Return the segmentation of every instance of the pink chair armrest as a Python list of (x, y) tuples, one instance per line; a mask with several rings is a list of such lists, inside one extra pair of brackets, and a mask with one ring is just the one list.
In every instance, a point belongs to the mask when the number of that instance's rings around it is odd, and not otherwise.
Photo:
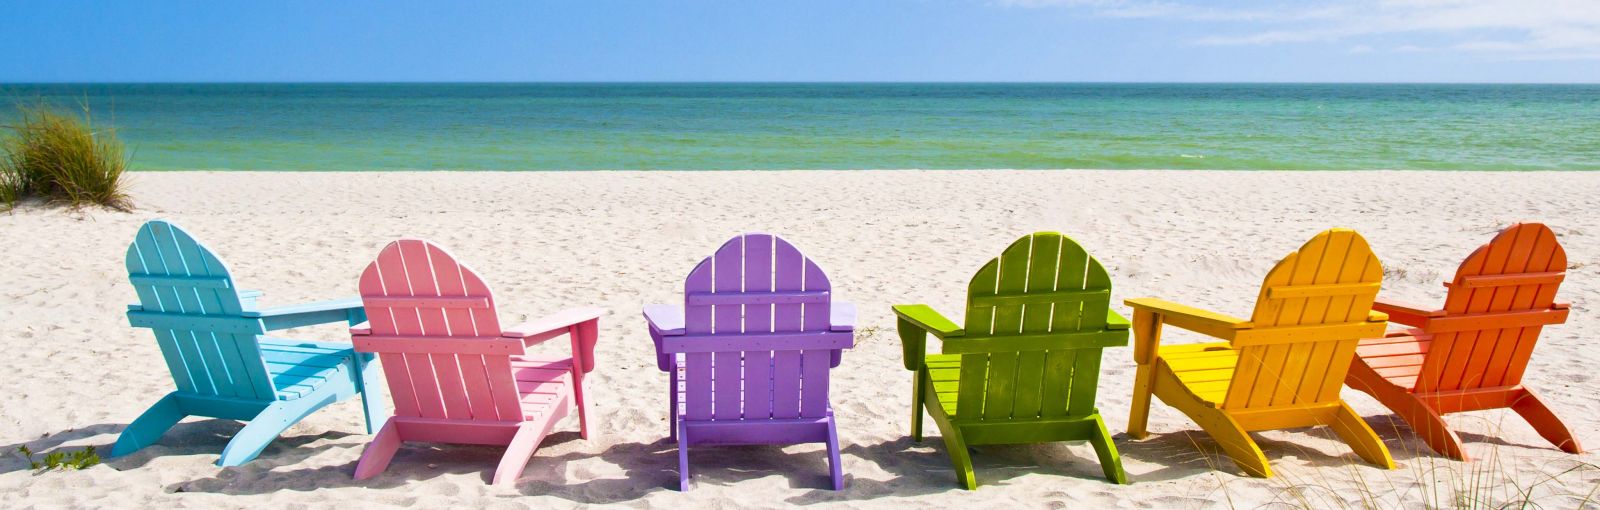
[(364, 321), (349, 328), (349, 333), (354, 336), (365, 336), (371, 334), (370, 322)]
[(535, 343), (567, 332), (567, 328), (586, 322), (596, 320), (605, 313), (604, 309), (592, 307), (581, 307), (568, 309), (505, 329), (501, 332), (501, 337), (512, 338), (518, 338)]

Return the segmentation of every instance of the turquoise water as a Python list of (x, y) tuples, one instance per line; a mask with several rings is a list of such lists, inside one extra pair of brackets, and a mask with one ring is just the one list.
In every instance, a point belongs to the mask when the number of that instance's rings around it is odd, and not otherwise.
[[(0, 85), (0, 98), (15, 102), (45, 100), (71, 106), (88, 100), (99, 123), (114, 125), (132, 150), (136, 169), (339, 170), (457, 169), (529, 170), (660, 169), (1098, 168), (1227, 169), (1600, 169), (1600, 85), (1150, 84), (171, 84), (23, 85)], [(0, 123), (15, 118), (10, 109), (0, 109)]]

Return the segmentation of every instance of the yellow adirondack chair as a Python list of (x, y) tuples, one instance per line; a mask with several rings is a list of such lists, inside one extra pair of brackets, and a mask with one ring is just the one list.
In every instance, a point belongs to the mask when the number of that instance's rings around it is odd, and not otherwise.
[[(1125, 303), (1134, 308), (1133, 323), (1137, 374), (1128, 432), (1134, 439), (1144, 439), (1151, 394), (1186, 414), (1212, 436), (1241, 469), (1254, 476), (1271, 477), (1267, 459), (1247, 432), (1254, 431), (1328, 425), (1363, 459), (1388, 469), (1395, 467), (1385, 445), (1364, 420), (1340, 400), (1340, 390), (1359, 340), (1383, 335), (1388, 316), (1371, 311), (1382, 277), (1381, 265), (1364, 238), (1350, 229), (1334, 229), (1322, 232), (1280, 261), (1266, 276), (1250, 321), (1151, 298), (1128, 299)], [(1162, 326), (1169, 325), (1221, 339), (1227, 342), (1159, 346)]]

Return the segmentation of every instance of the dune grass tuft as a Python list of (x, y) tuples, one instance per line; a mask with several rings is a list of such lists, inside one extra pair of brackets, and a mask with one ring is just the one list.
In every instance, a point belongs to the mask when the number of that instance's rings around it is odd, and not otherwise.
[(126, 182), (123, 178), (128, 163), (123, 147), (114, 130), (94, 131), (88, 106), (84, 105), (82, 117), (61, 112), (41, 103), (37, 105), (20, 105), (17, 125), (6, 126), (9, 133), (0, 143), (4, 157), (0, 161), (0, 203), (9, 208), (26, 197), (39, 197), (51, 202), (67, 204), (74, 207), (97, 205), (124, 211), (131, 210), (131, 202), (126, 192)]

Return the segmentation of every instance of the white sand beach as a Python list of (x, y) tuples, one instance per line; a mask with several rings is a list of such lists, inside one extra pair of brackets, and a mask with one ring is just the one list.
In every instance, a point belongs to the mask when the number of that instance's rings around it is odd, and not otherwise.
[[(131, 174), (134, 213), (29, 206), (0, 216), (0, 343), (10, 360), (0, 376), (0, 505), (11, 508), (80, 506), (193, 508), (378, 507), (564, 508), (591, 504), (649, 508), (888, 507), (1049, 508), (1256, 508), (1272, 502), (1323, 507), (1327, 498), (1388, 508), (1434, 503), (1477, 478), (1488, 484), (1481, 495), (1508, 500), (1529, 486), (1544, 508), (1571, 508), (1600, 481), (1600, 469), (1562, 472), (1598, 457), (1560, 453), (1509, 410), (1451, 415), (1476, 462), (1462, 464), (1434, 455), (1400, 421), (1368, 396), (1347, 388), (1343, 395), (1385, 439), (1400, 468), (1388, 472), (1361, 462), (1325, 428), (1257, 433), (1278, 478), (1245, 478), (1192, 421), (1160, 401), (1153, 404), (1150, 439), (1134, 442), (1124, 435), (1134, 371), (1130, 347), (1106, 350), (1098, 405), (1116, 436), (1131, 485), (1107, 484), (1090, 446), (1081, 443), (979, 447), (973, 457), (980, 489), (961, 491), (935, 428), (921, 444), (908, 439), (912, 373), (904, 369), (890, 304), (926, 302), (958, 321), (967, 283), (978, 268), (1020, 235), (1045, 229), (1071, 235), (1110, 269), (1117, 310), (1125, 297), (1156, 296), (1237, 315), (1248, 314), (1265, 271), (1279, 258), (1326, 227), (1353, 227), (1367, 238), (1386, 267), (1385, 295), (1434, 305), (1461, 258), (1517, 220), (1552, 225), (1573, 262), (1558, 299), (1573, 303), (1570, 322), (1545, 329), (1526, 378), (1591, 448), (1600, 446), (1600, 399), (1595, 398), (1600, 347), (1600, 253), (1600, 174), (1545, 172), (899, 171), (758, 172), (432, 172), (334, 173), (188, 172)], [(123, 265), (124, 250), (142, 221), (172, 219), (224, 257), (242, 287), (265, 290), (264, 307), (354, 295), (359, 272), (385, 243), (402, 236), (425, 237), (450, 249), (489, 280), (508, 325), (573, 305), (603, 306), (597, 368), (585, 382), (595, 420), (593, 439), (579, 440), (574, 417), (557, 426), (513, 489), (488, 485), (502, 448), (409, 444), (379, 477), (358, 483), (350, 475), (367, 440), (354, 399), (316, 412), (243, 467), (222, 469), (213, 465), (238, 422), (193, 418), (173, 428), (158, 444), (85, 470), (34, 473), (15, 450), (24, 444), (38, 453), (93, 445), (107, 453), (120, 430), (173, 386), (150, 331), (128, 326), (124, 306), (135, 299)], [(691, 455), (698, 487), (677, 492), (676, 445), (667, 441), (667, 396), (639, 307), (681, 300), (682, 279), (694, 265), (732, 235), (752, 231), (779, 233), (824, 267), (840, 298), (859, 305), (857, 344), (834, 373), (832, 400), (840, 423), (846, 489), (828, 491), (822, 446), (698, 448)], [(283, 337), (348, 342), (342, 327), (293, 329)], [(1173, 330), (1166, 342), (1196, 342), (1200, 337)]]

